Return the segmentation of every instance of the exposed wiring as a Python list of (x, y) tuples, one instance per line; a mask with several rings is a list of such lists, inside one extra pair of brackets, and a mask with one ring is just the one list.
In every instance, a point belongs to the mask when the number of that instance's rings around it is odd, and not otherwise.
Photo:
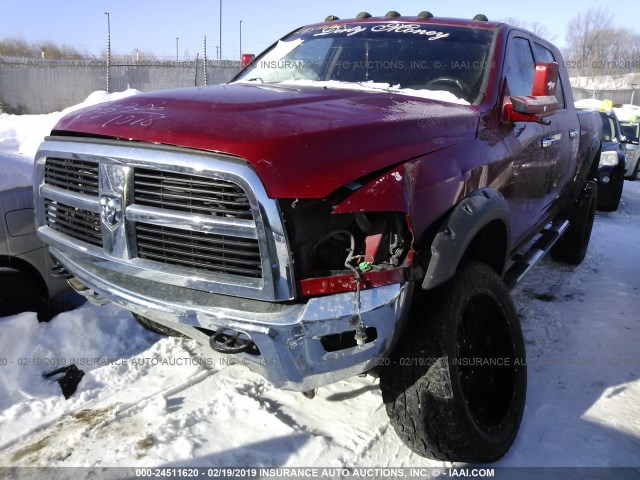
[(361, 307), (360, 294), (360, 284), (361, 278), (360, 271), (350, 264), (355, 259), (363, 257), (361, 256), (355, 256), (355, 240), (352, 234), (350, 234), (350, 248), (348, 251), (348, 255), (344, 263), (345, 267), (354, 273), (354, 278), (356, 282), (356, 288), (354, 302), (354, 307), (355, 315), (349, 322), (356, 325), (356, 330), (355, 339), (358, 346), (361, 347), (365, 345), (367, 339), (366, 330), (366, 326), (362, 319), (360, 311)]

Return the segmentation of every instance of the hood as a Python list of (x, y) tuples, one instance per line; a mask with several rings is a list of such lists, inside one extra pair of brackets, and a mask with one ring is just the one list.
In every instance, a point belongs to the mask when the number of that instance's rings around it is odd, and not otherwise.
[(413, 158), (475, 138), (479, 117), (476, 108), (400, 94), (312, 87), (259, 84), (231, 84), (208, 87), (196, 87), (142, 94), (76, 111), (61, 119), (54, 129), (54, 134), (78, 134), (147, 142), (219, 152), (243, 158), (255, 168), (272, 198), (322, 198), (353, 180)]

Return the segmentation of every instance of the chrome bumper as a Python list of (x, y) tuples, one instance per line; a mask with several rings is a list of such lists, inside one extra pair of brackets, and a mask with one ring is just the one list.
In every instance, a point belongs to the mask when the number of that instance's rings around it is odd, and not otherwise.
[(95, 263), (87, 262), (86, 256), (65, 253), (53, 247), (51, 253), (92, 292), (113, 303), (175, 330), (208, 346), (210, 336), (195, 327), (210, 330), (227, 328), (248, 334), (260, 351), (260, 355), (239, 354), (229, 356), (263, 376), (276, 387), (296, 391), (306, 391), (362, 373), (378, 365), (381, 359), (390, 352), (402, 327), (410, 303), (411, 291), (409, 283), (395, 284), (362, 291), (360, 313), (365, 325), (376, 329), (376, 339), (360, 347), (356, 346), (328, 352), (322, 342), (323, 337), (353, 331), (356, 327), (350, 322), (354, 316), (354, 293), (344, 293), (310, 299), (305, 303), (277, 303), (252, 300), (199, 291), (123, 274)]

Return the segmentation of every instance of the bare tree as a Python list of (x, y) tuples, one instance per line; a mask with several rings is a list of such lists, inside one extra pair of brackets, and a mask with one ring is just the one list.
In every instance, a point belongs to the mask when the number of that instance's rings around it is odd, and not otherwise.
[(567, 26), (566, 38), (568, 58), (574, 61), (579, 62), (581, 67), (585, 68), (588, 72), (593, 69), (593, 65), (604, 58), (603, 48), (611, 38), (611, 33), (614, 29), (612, 23), (613, 15), (603, 7), (591, 7), (587, 11), (580, 13), (573, 18)]
[[(574, 67), (570, 72), (571, 76), (593, 77), (603, 75), (617, 75), (629, 73), (637, 73), (640, 69), (640, 35), (628, 29), (614, 26), (612, 20), (612, 14), (602, 7), (590, 9), (577, 15), (567, 25), (566, 39), (567, 47), (564, 52), (565, 59)], [(619, 75), (615, 80), (625, 84), (630, 81)]]

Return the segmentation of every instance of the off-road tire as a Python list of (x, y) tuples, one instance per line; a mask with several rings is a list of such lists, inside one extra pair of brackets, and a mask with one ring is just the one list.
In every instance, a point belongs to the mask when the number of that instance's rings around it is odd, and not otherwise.
[[(507, 288), (496, 272), (483, 263), (472, 262), (461, 267), (453, 279), (431, 292), (416, 293), (407, 328), (386, 364), (380, 368), (380, 383), (384, 403), (392, 425), (403, 442), (419, 455), (445, 461), (479, 462), (495, 461), (506, 453), (517, 435), (524, 409), (526, 394), (526, 353), (519, 320)], [(478, 365), (492, 361), (493, 366)]]
[(138, 314), (133, 313), (134, 318), (136, 319), (138, 323), (146, 329), (153, 332), (165, 336), (181, 337), (185, 336), (181, 333)]
[(570, 226), (560, 239), (555, 243), (550, 252), (552, 258), (556, 260), (578, 265), (584, 260), (589, 244), (594, 221), (597, 202), (598, 191), (596, 182), (588, 181), (585, 185), (569, 215)]

